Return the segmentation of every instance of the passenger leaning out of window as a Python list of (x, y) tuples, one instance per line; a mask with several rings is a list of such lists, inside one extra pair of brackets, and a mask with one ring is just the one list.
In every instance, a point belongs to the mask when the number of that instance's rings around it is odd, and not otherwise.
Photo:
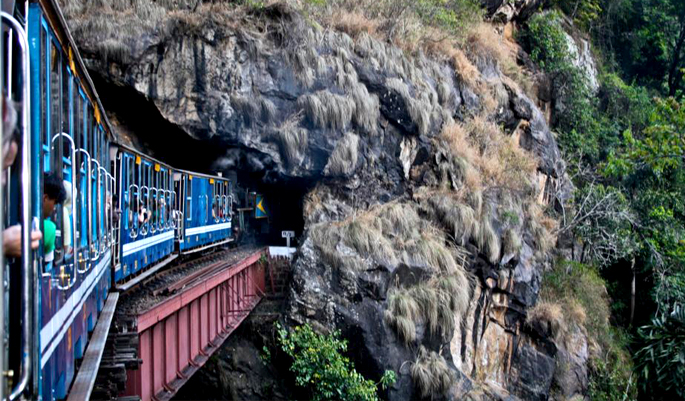
[(150, 220), (151, 216), (151, 212), (145, 207), (144, 202), (140, 201), (139, 203), (138, 214), (138, 221), (140, 225), (144, 225), (145, 224)]
[[(5, 185), (6, 176), (5, 172), (10, 166), (14, 164), (19, 148), (19, 136), (16, 127), (17, 118), (15, 109), (11, 100), (7, 99), (3, 95), (2, 106), (3, 139), (2, 148), (3, 161), (2, 170), (2, 185)], [(6, 257), (13, 257), (17, 258), (21, 257), (21, 239), (22, 233), (21, 225), (18, 224), (7, 228), (3, 231), (3, 252)], [(40, 230), (34, 229), (31, 233), (31, 249), (38, 249), (42, 234)]]
[(48, 267), (49, 271), (51, 267), (50, 263), (54, 260), (54, 256), (56, 233), (56, 225), (51, 219), (55, 209), (56, 205), (64, 202), (66, 197), (66, 192), (63, 185), (63, 181), (54, 174), (46, 174), (44, 177), (44, 191), (42, 209), (44, 219), (43, 223), (44, 233), (44, 244), (43, 248), (45, 257), (44, 258), (45, 263)]

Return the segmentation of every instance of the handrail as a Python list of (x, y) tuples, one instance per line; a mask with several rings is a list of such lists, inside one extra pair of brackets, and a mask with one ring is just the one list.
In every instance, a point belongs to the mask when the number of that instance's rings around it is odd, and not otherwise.
[(205, 220), (204, 224), (207, 225), (209, 218), (209, 213), (208, 213), (207, 209), (209, 206), (208, 199), (208, 195), (206, 194), (204, 195), (205, 199)]
[[(111, 196), (109, 174), (105, 168), (99, 167), (99, 171), (104, 175), (105, 195), (105, 204), (104, 223), (102, 224), (103, 228), (101, 231), (104, 241), (101, 241), (101, 248), (104, 246), (103, 252), (110, 247), (110, 240), (109, 229), (111, 225), (111, 211), (112, 207), (110, 198)], [(108, 211), (108, 204), (109, 206), (109, 214)]]
[[(80, 147), (76, 152), (82, 152), (87, 157), (87, 164), (86, 181), (87, 189), (86, 193), (87, 197), (87, 208), (88, 212), (87, 215), (87, 227), (85, 235), (87, 239), (88, 245), (86, 254), (83, 258), (79, 258), (77, 266), (77, 271), (82, 274), (87, 273), (90, 267), (90, 263), (87, 263), (91, 260), (90, 253), (93, 248), (92, 237), (91, 233), (92, 227), (92, 186), (91, 184), (92, 158), (88, 151)], [(79, 266), (81, 262), (85, 263), (85, 269), (81, 270)]]
[(29, 45), (26, 34), (20, 23), (9, 14), (5, 12), (0, 12), (1, 19), (6, 20), (17, 34), (17, 41), (20, 48), (22, 59), (22, 81), (24, 85), (22, 108), (22, 159), (21, 182), (22, 204), (22, 242), (21, 246), (22, 252), (22, 295), (23, 302), (22, 317), (22, 347), (20, 369), (20, 375), (8, 398), (12, 401), (20, 397), (28, 386), (32, 370), (33, 360), (32, 351), (33, 301), (32, 296), (33, 276), (32, 265), (33, 253), (31, 249), (31, 206), (31, 189), (30, 185), (31, 173), (31, 163), (30, 134), (31, 130), (30, 111), (30, 84), (28, 73), (30, 62), (28, 50)]
[[(175, 230), (177, 227), (176, 220), (174, 214), (175, 211), (181, 212), (181, 211), (178, 207), (178, 203), (176, 197), (176, 192), (174, 191), (169, 190), (170, 194), (170, 204), (169, 208), (170, 216), (170, 223), (171, 227)], [(171, 206), (171, 202), (173, 202), (174, 206), (174, 207)]]
[(224, 194), (223, 196), (222, 194), (223, 200), (223, 220), (221, 221), (226, 222), (228, 219), (228, 215), (229, 207), (230, 207), (228, 203), (228, 195)]
[(174, 195), (173, 191), (169, 190), (164, 190), (167, 194), (167, 213), (168, 215), (165, 224), (166, 229), (175, 228), (175, 226), (173, 222), (173, 216), (174, 206), (173, 208), (174, 200)]
[(151, 234), (155, 234), (157, 231), (157, 222), (159, 215), (159, 210), (158, 189), (154, 187), (148, 188), (148, 192), (154, 191), (154, 198), (149, 204), (155, 207), (155, 209), (157, 212), (157, 217), (156, 219), (154, 213), (150, 207), (148, 210), (151, 216), (150, 219), (150, 230)]
[[(141, 223), (139, 221), (139, 234), (145, 236), (148, 234), (149, 228), (149, 219), (147, 222)], [(142, 191), (145, 189), (147, 192), (146, 200), (145, 204), (147, 207), (148, 212), (149, 210), (149, 191), (150, 193), (149, 187), (145, 186), (141, 186), (139, 192), (140, 192), (139, 196), (142, 197)], [(138, 218), (138, 206), (137, 204), (136, 213), (136, 221)]]
[(228, 195), (228, 197), (230, 200), (229, 204), (228, 205), (228, 213), (232, 221), (233, 211), (233, 199), (234, 201), (233, 195)]
[[(51, 146), (59, 138), (65, 138), (69, 141), (72, 164), (71, 190), (72, 196), (71, 208), (72, 220), (72, 241), (73, 263), (72, 268), (73, 282), (71, 279), (70, 275), (65, 275), (64, 270), (64, 265), (62, 265), (61, 280), (68, 276), (69, 283), (65, 286), (58, 284), (56, 286), (58, 290), (65, 291), (71, 289), (76, 284), (78, 268), (78, 266), (75, 271), (73, 268), (76, 263), (76, 256), (78, 253), (78, 246), (76, 242), (77, 214), (75, 194), (76, 194), (76, 161), (76, 152), (74, 140), (69, 134), (62, 132), (54, 135), (51, 139)], [(52, 272), (42, 275), (47, 276), (54, 278), (53, 270)]]
[[(134, 217), (132, 223), (130, 228), (129, 226), (129, 236), (133, 239), (137, 238), (139, 226), (137, 208), (139, 202), (140, 194), (140, 188), (135, 184), (130, 184), (128, 190), (129, 197), (133, 196), (132, 188), (135, 187), (136, 191), (135, 192), (137, 198), (135, 205), (132, 205), (129, 200), (129, 211)], [(133, 208), (130, 206), (135, 206)]]
[(178, 219), (180, 223), (175, 223), (175, 228), (174, 226), (175, 234), (175, 240), (180, 240), (181, 236), (183, 232), (184, 218), (184, 214), (180, 209), (176, 215), (176, 219), (174, 220)]
[[(100, 182), (100, 173), (99, 175), (100, 164), (96, 159), (92, 159), (92, 163), (96, 165), (97, 168), (92, 170), (89, 174), (89, 178), (93, 180), (92, 173), (96, 171), (96, 194), (94, 194), (97, 198), (95, 205), (96, 210), (95, 211), (91, 208), (89, 211), (90, 223), (94, 219), (96, 219), (95, 224), (95, 229), (90, 234), (91, 238), (94, 233), (96, 238), (91, 245), (91, 251), (93, 256), (89, 257), (91, 261), (97, 261), (100, 256), (99, 247), (100, 243), (99, 228), (98, 219), (99, 221), (100, 205), (100, 197), (101, 193)], [(92, 226), (90, 228), (92, 231)]]
[(213, 215), (215, 223), (219, 223), (221, 221), (220, 214), (220, 195), (216, 194), (212, 203), (216, 202), (216, 213), (215, 210), (215, 205), (213, 204), (212, 206)]

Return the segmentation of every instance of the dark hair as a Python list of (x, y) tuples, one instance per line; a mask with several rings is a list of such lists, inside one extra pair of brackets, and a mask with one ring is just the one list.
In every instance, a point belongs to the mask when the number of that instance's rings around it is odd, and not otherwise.
[(49, 173), (44, 175), (44, 193), (48, 198), (53, 200), (57, 203), (63, 203), (66, 197), (66, 192), (64, 188), (62, 180), (58, 176), (53, 173)]

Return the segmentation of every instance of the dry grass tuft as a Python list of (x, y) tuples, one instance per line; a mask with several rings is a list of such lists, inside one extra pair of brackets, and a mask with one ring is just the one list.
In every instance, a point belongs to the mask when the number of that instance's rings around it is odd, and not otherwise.
[(558, 227), (558, 222), (547, 215), (545, 213), (541, 206), (534, 202), (530, 202), (526, 215), (529, 230), (532, 232), (534, 238), (536, 250), (545, 253), (551, 249), (556, 243), (556, 231)]
[(492, 24), (481, 22), (475, 26), (470, 30), (466, 40), (465, 45), (468, 55), (478, 62), (489, 61), (493, 62), (500, 66), (504, 64), (506, 60), (510, 59), (515, 56), (504, 42), (504, 38), (496, 32), (495, 28)]
[(280, 142), (281, 150), (289, 166), (292, 167), (301, 163), (306, 150), (308, 137), (308, 132), (306, 129), (299, 127), (301, 116), (296, 114), (285, 121), (277, 131)]
[(330, 23), (334, 28), (347, 34), (354, 38), (361, 34), (376, 35), (379, 28), (379, 21), (367, 18), (364, 14), (358, 11), (350, 11), (343, 9), (337, 9), (332, 15), (330, 19)]
[(328, 91), (320, 91), (313, 94), (302, 95), (298, 100), (298, 106), (303, 109), (308, 119), (314, 123), (317, 127), (338, 130), (343, 130), (347, 128), (355, 111), (356, 106), (353, 100), (345, 96), (334, 94)]
[(417, 358), (411, 368), (411, 377), (422, 398), (432, 397), (438, 395), (447, 393), (454, 381), (454, 376), (444, 358), (434, 351), (430, 351), (421, 345)]
[[(521, 148), (514, 139), (504, 134), (499, 127), (481, 116), (476, 116), (465, 124), (455, 124), (444, 127), (441, 136), (447, 143), (453, 155), (462, 158), (466, 164), (461, 170), (466, 170), (461, 174), (465, 176), (464, 183), (473, 190), (480, 188), (478, 182), (487, 186), (494, 186), (508, 188), (525, 193), (532, 191), (535, 173), (537, 169), (537, 162), (534, 156)], [(474, 166), (475, 172), (470, 171), (468, 166)]]
[(521, 249), (522, 245), (522, 241), (520, 237), (516, 231), (512, 229), (508, 229), (504, 234), (502, 240), (502, 246), (504, 254), (518, 254)]
[(529, 309), (526, 320), (526, 324), (530, 326), (534, 324), (540, 324), (549, 328), (552, 336), (556, 338), (561, 335), (563, 331), (566, 331), (566, 323), (564, 319), (564, 313), (560, 304), (549, 301), (539, 301), (533, 308)]
[(495, 231), (488, 216), (484, 216), (480, 224), (480, 229), (477, 234), (476, 239), (476, 243), (480, 251), (487, 256), (488, 260), (493, 264), (497, 264), (500, 259), (500, 240)]
[(344, 175), (350, 175), (356, 168), (358, 157), (359, 137), (352, 133), (346, 133), (337, 143), (327, 162), (324, 172), (327, 175), (337, 176)]
[(414, 342), (416, 338), (416, 327), (414, 322), (418, 319), (420, 313), (419, 306), (414, 298), (406, 291), (394, 288), (389, 290), (387, 299), (388, 305), (385, 314), (385, 319), (387, 324), (395, 329), (399, 337), (408, 345)]

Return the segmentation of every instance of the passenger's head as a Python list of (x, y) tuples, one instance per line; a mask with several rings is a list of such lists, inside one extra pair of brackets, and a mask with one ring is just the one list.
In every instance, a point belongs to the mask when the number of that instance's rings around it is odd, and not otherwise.
[(64, 190), (63, 181), (54, 174), (44, 174), (44, 185), (43, 192), (44, 190), (43, 203), (43, 217), (49, 217), (54, 211), (55, 205), (64, 202), (66, 195), (66, 191)]

